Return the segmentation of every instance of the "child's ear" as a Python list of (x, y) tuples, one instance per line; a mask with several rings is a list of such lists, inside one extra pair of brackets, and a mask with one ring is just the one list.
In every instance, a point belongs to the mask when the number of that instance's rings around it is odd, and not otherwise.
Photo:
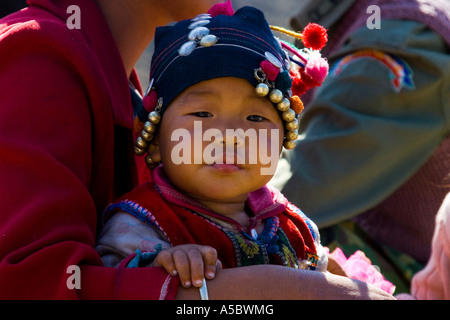
[(148, 153), (153, 161), (157, 163), (161, 162), (161, 154), (159, 146), (159, 134), (156, 134), (152, 141), (151, 142), (149, 147), (148, 148)]

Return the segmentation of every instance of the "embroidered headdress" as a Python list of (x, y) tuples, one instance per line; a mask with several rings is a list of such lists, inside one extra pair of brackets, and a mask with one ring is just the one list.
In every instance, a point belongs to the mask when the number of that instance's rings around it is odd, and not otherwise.
[[(275, 30), (289, 34), (302, 40), (306, 47), (302, 51), (275, 37), (262, 12), (252, 7), (244, 7), (233, 13), (230, 1), (211, 7), (208, 13), (199, 15), (193, 19), (179, 22), (175, 25), (157, 28), (155, 36), (155, 49), (152, 59), (150, 74), (150, 84), (136, 117), (136, 128), (141, 133), (136, 142), (135, 153), (139, 155), (145, 154), (165, 110), (176, 97), (185, 89), (202, 81), (223, 77), (236, 77), (245, 79), (253, 86), (259, 96), (267, 96), (277, 108), (285, 125), (285, 134), (284, 147), (290, 149), (294, 148), (299, 124), (297, 118), (303, 107), (300, 97), (309, 88), (321, 85), (328, 72), (328, 63), (319, 53), (327, 40), (326, 30), (317, 24), (309, 24), (302, 33), (291, 32), (282, 28), (271, 27)], [(146, 159), (149, 168), (155, 165), (148, 155)]]

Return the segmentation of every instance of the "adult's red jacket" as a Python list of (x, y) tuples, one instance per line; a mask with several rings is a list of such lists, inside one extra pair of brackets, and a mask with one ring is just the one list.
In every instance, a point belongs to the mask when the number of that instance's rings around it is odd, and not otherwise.
[[(156, 268), (138, 269), (117, 269), (103, 267), (94, 247), (98, 217), (109, 202), (132, 188), (136, 183), (132, 133), (133, 117), (128, 80), (120, 55), (104, 18), (93, 0), (28, 0), (30, 7), (0, 20), (0, 299), (78, 299), (173, 298), (178, 283), (176, 278), (168, 278), (165, 272)], [(81, 29), (68, 29), (66, 22), (74, 12), (66, 9), (75, 3), (80, 9)], [(71, 265), (80, 266), (81, 289), (71, 289), (73, 271)], [(162, 293), (161, 288), (168, 289)]]

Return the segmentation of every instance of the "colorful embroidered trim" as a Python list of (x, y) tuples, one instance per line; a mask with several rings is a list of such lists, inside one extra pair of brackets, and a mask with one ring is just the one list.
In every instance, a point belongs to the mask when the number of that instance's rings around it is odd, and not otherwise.
[(129, 200), (124, 200), (117, 203), (113, 203), (106, 208), (104, 213), (103, 220), (106, 221), (108, 217), (117, 211), (121, 211), (126, 212), (132, 215), (142, 221), (154, 227), (158, 230), (163, 233), (166, 238), (171, 242), (169, 237), (156, 220), (152, 213), (143, 207), (139, 205), (139, 204)]
[(299, 215), (306, 224), (308, 227), (309, 231), (310, 231), (314, 241), (317, 241), (318, 235), (316, 230), (311, 223), (311, 220), (297, 207), (291, 203), (288, 203), (287, 207), (290, 211)]
[(362, 50), (343, 57), (334, 64), (330, 71), (330, 75), (335, 76), (339, 75), (342, 70), (347, 66), (358, 59), (363, 58), (370, 58), (380, 62), (389, 69), (393, 89), (398, 93), (403, 88), (412, 89), (416, 88), (413, 81), (413, 73), (411, 69), (407, 64), (407, 63), (398, 57), (381, 51), (373, 50)]

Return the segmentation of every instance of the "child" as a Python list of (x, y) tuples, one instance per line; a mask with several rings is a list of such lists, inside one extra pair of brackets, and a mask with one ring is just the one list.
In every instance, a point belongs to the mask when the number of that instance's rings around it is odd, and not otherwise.
[(221, 264), (226, 268), (258, 264), (277, 264), (290, 267), (326, 271), (327, 257), (320, 243), (317, 226), (279, 192), (267, 185), (274, 172), (282, 146), (290, 150), (296, 144), (298, 124), (297, 116), (303, 107), (299, 98), (309, 87), (321, 85), (328, 70), (328, 65), (318, 52), (326, 42), (326, 32), (320, 26), (310, 25), (300, 36), (313, 50), (306, 49), (302, 52), (275, 38), (262, 13), (256, 9), (245, 6), (234, 14), (229, 6), (215, 6), (210, 12), (188, 21), (182, 21), (173, 26), (158, 28), (155, 37), (155, 52), (152, 59), (150, 87), (136, 118), (140, 134), (134, 151), (139, 155), (147, 154), (145, 159), (148, 166), (152, 168), (152, 181), (142, 185), (108, 207), (105, 213), (106, 222), (98, 241), (97, 248), (107, 266), (126, 264), (130, 266), (162, 266), (172, 275), (178, 274), (184, 287), (201, 286), (203, 277), (212, 278)]

